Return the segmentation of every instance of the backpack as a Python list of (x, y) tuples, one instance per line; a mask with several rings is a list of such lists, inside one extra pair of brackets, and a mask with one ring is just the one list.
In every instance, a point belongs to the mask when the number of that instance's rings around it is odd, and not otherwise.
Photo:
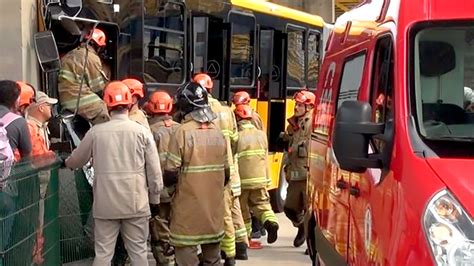
[(8, 125), (21, 117), (11, 112), (9, 112), (3, 116), (0, 120), (0, 190), (6, 186), (6, 179), (10, 174), (11, 168), (14, 162), (14, 154), (12, 149), (8, 138), (6, 129)]

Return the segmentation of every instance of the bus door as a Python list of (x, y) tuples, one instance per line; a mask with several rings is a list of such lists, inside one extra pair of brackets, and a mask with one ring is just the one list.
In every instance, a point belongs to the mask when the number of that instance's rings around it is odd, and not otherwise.
[(277, 144), (277, 140), (281, 131), (285, 131), (285, 90), (283, 85), (284, 63), (284, 50), (285, 38), (283, 32), (270, 29), (260, 29), (259, 36), (259, 66), (258, 70), (259, 74), (257, 94), (258, 94), (258, 103), (257, 108), (258, 112), (261, 116), (265, 126), (269, 141), (269, 152), (277, 152), (281, 151)]
[(227, 83), (225, 74), (226, 72), (225, 65), (226, 67), (225, 54), (227, 53), (225, 44), (230, 34), (230, 24), (225, 22), (221, 19), (212, 17), (202, 16), (193, 17), (193, 34), (192, 32), (193, 45), (192, 66), (194, 74), (202, 73), (206, 73), (213, 79), (214, 87), (212, 91), (212, 95), (219, 100), (226, 100), (226, 93)]

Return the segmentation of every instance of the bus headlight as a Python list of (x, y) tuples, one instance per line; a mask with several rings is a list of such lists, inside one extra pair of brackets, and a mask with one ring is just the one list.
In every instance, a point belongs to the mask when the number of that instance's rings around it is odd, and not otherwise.
[(457, 266), (472, 265), (474, 258), (474, 224), (470, 218), (459, 203), (447, 190), (443, 190), (435, 195), (426, 208), (423, 219), (424, 231), (427, 239), (430, 245), (433, 256), (438, 265), (455, 265)]

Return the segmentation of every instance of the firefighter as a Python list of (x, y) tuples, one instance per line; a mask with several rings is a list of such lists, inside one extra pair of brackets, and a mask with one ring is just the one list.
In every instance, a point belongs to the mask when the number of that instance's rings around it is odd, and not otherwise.
[(294, 110), (294, 115), (288, 119), (289, 124), (283, 137), (284, 141), (288, 143), (288, 163), (285, 167), (286, 178), (288, 182), (287, 197), (285, 201), (284, 210), (285, 214), (292, 222), (294, 226), (299, 229), (293, 243), (295, 247), (301, 246), (305, 240), (305, 234), (303, 221), (307, 207), (306, 189), (309, 167), (309, 144), (311, 136), (312, 111), (315, 104), (315, 95), (309, 91), (303, 90), (296, 93), (294, 97), (296, 104)]
[(135, 79), (124, 79), (122, 82), (126, 84), (129, 88), (132, 95), (133, 104), (129, 114), (131, 120), (136, 122), (149, 129), (150, 129), (150, 127), (146, 116), (144, 112), (140, 109), (139, 105), (139, 101), (144, 98), (144, 92), (143, 83)]
[(235, 259), (245, 260), (248, 259), (247, 252), (247, 243), (246, 230), (241, 211), (239, 197), (241, 193), (240, 180), (234, 161), (235, 149), (238, 139), (238, 132), (236, 120), (234, 114), (230, 108), (221, 104), (217, 99), (213, 98), (211, 94), (213, 87), (213, 82), (209, 75), (203, 73), (195, 75), (194, 81), (205, 87), (209, 94), (209, 104), (212, 110), (217, 116), (215, 123), (221, 130), (226, 140), (228, 154), (227, 155), (231, 171), (231, 177), (229, 185), (225, 191), (225, 215), (224, 219), (225, 229), (225, 233), (224, 238), (221, 244), (222, 255), (225, 259), (225, 265), (235, 265)]
[(182, 123), (171, 137), (168, 150), (168, 156), (165, 167), (164, 182), (167, 187), (176, 185), (176, 191), (172, 201), (172, 207), (170, 229), (170, 237), (171, 243), (175, 248), (176, 264), (181, 265), (199, 265), (199, 260), (197, 253), (200, 244), (202, 252), (202, 258), (204, 265), (221, 265), (220, 248), (219, 246), (224, 234), (224, 188), (230, 179), (230, 170), (227, 159), (227, 147), (225, 139), (219, 129), (212, 122), (217, 117), (208, 106), (208, 92), (198, 84), (193, 82), (186, 84), (178, 90), (176, 98), (177, 108), (184, 116)]
[[(76, 48), (67, 53), (61, 60), (61, 67), (58, 79), (58, 88), (60, 104), (65, 109), (74, 112), (78, 109), (76, 114), (78, 114), (93, 124), (98, 124), (109, 120), (109, 116), (107, 107), (98, 94), (101, 94), (108, 79), (103, 70), (101, 60), (98, 54), (106, 45), (106, 37), (104, 32), (98, 29), (94, 29), (90, 38), (90, 41), (83, 43)], [(87, 54), (87, 61), (84, 67), (85, 60)], [(81, 98), (78, 104), (78, 97)]]
[[(164, 167), (167, 157), (169, 141), (179, 125), (179, 124), (173, 121), (170, 115), (173, 108), (173, 100), (168, 93), (161, 91), (155, 91), (150, 97), (146, 107), (147, 111), (152, 117), (148, 120), (156, 143), (160, 158), (161, 166)], [(158, 265), (174, 265), (174, 249), (170, 242), (169, 220), (171, 213), (171, 201), (175, 188), (173, 185), (165, 188), (161, 194), (158, 215), (153, 217), (150, 221), (150, 228), (152, 252), (155, 259)]]
[[(250, 103), (250, 95), (245, 91), (240, 91), (236, 93), (235, 93), (233, 97), (233, 103), (236, 107), (240, 105), (249, 105)], [(252, 118), (251, 120), (255, 127), (260, 130), (264, 130), (263, 122), (262, 121), (258, 113), (253, 110), (252, 111)]]
[[(251, 99), (249, 94), (245, 91), (240, 91), (235, 93), (232, 99), (233, 103), (236, 107), (240, 105), (249, 105)], [(252, 238), (259, 238), (266, 234), (265, 230), (261, 224), (259, 219), (252, 215)], [(258, 113), (252, 110), (252, 120), (251, 118), (252, 123), (256, 128), (260, 130), (264, 130), (263, 123)], [(258, 242), (250, 242), (250, 248), (260, 248)]]
[(258, 218), (268, 233), (267, 242), (271, 244), (277, 240), (277, 234), (279, 227), (276, 216), (272, 210), (269, 200), (269, 196), (266, 188), (270, 182), (267, 160), (268, 152), (268, 143), (266, 135), (263, 131), (259, 130), (253, 125), (252, 108), (247, 105), (238, 105), (235, 110), (236, 117), (238, 118), (239, 134), (239, 140), (237, 148), (238, 167), (242, 185), (242, 194), (240, 200), (245, 223), (248, 235), (250, 238), (252, 230), (251, 228), (252, 224), (250, 210)]
[(95, 257), (93, 265), (110, 265), (113, 256), (117, 235), (121, 234), (131, 260), (132, 265), (148, 265), (147, 253), (147, 242), (149, 231), (149, 223), (148, 219), (159, 203), (162, 186), (162, 173), (156, 145), (151, 132), (128, 118), (128, 111), (132, 103), (130, 91), (124, 83), (119, 81), (115, 81), (108, 84), (104, 92), (104, 99), (110, 111), (112, 118), (109, 122), (94, 126), (88, 131), (78, 147), (65, 162), (66, 166), (73, 169), (82, 167), (92, 158), (93, 165), (95, 172), (93, 191), (94, 200), (93, 205), (95, 248)]
[(27, 109), (35, 100), (35, 94), (36, 96), (35, 90), (31, 84), (20, 81), (16, 82), (20, 90), (20, 98), (19, 102), (18, 111), (23, 117), (26, 117), (26, 113)]

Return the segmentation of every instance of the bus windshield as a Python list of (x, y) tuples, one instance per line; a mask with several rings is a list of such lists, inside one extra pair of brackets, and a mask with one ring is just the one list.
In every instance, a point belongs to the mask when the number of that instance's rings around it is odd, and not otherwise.
[(430, 140), (474, 142), (474, 27), (445, 26), (426, 28), (418, 32), (415, 37), (414, 48), (414, 100), (412, 104), (415, 108), (419, 132), (424, 138)]

